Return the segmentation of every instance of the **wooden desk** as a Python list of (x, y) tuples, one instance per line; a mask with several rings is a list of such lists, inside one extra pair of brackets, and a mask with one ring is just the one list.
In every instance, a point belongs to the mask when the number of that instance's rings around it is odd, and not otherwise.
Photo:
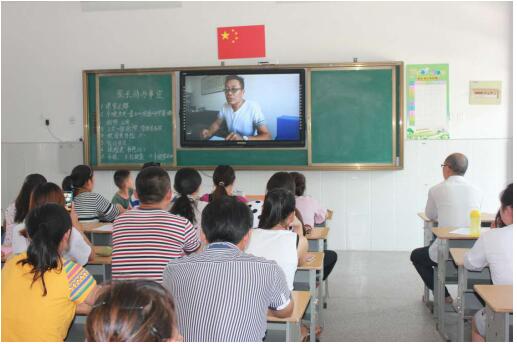
[(436, 314), (438, 323), (437, 324), (438, 330), (445, 339), (449, 339), (445, 331), (445, 293), (446, 271), (446, 265), (449, 258), (449, 247), (456, 247), (471, 248), (474, 244), (477, 237), (465, 235), (454, 234), (450, 232), (458, 228), (456, 227), (436, 227), (432, 229), (432, 233), (437, 237), (438, 243), (438, 265), (436, 282), (434, 286), (434, 311)]
[[(309, 242), (309, 251), (324, 252), (324, 250), (327, 250), (327, 240), (330, 228), (326, 227), (314, 227), (311, 231), (306, 237)], [(325, 292), (323, 298), (323, 308), (327, 308), (328, 288), (328, 280), (322, 281)]]
[[(483, 212), (481, 214), (481, 221), (483, 226), (488, 228), (495, 219), (496, 214)], [(437, 225), (437, 222), (430, 220), (425, 214), (425, 212), (421, 212), (417, 214), (423, 221), (428, 222), (436, 223)]]
[(474, 289), (477, 293), (486, 303), (487, 320), (486, 339), (488, 341), (510, 341), (510, 313), (513, 313), (513, 285), (474, 285)]
[(287, 318), (277, 318), (268, 314), (267, 320), (268, 322), (268, 329), (275, 330), (279, 328), (285, 331), (286, 337), (286, 342), (293, 342), (300, 341), (301, 333), (301, 321), (309, 303), (311, 298), (310, 291), (292, 291), (291, 296), (294, 303), (294, 308), (293, 312), (291, 316)]
[(318, 314), (318, 323), (322, 326), (322, 299), (321, 294), (322, 288), (317, 288), (316, 283), (318, 271), (323, 272), (323, 266), (324, 252), (308, 252), (306, 257), (312, 256), (314, 259), (310, 261), (304, 261), (303, 264), (299, 265), (295, 278), (298, 277), (301, 282), (309, 285), (309, 289), (311, 297), (310, 308), (310, 341), (313, 342), (316, 340), (315, 332), (316, 328), (316, 314)]
[(463, 248), (450, 248), (450, 254), (458, 269), (458, 283), (457, 306), (458, 317), (457, 336), (456, 341), (465, 341), (464, 327), (466, 318), (465, 314), (467, 310), (472, 311), (471, 314), (483, 307), (474, 294), (473, 289), (469, 288), (469, 280), (472, 283), (474, 279), (478, 283), (483, 283), (490, 284), (491, 282), (489, 269), (487, 267), (480, 271), (470, 271), (464, 268), (464, 255), (471, 249)]
[(309, 245), (311, 241), (316, 242), (317, 246), (317, 251), (315, 252), (323, 252), (326, 247), (326, 242), (328, 237), (329, 229), (330, 228), (324, 227), (316, 227), (311, 230), (311, 231), (306, 237), (309, 241)]
[(89, 262), (85, 267), (94, 277), (97, 276), (102, 278), (96, 278), (97, 283), (102, 283), (111, 280), (111, 272), (112, 256), (101, 256), (96, 253), (102, 249), (101, 246), (95, 246), (94, 248), (96, 255), (93, 261)]
[(112, 225), (111, 223), (97, 222), (81, 222), (82, 228), (83, 226), (83, 231), (94, 245), (101, 246), (112, 246), (112, 230), (98, 230), (98, 228), (107, 225)]

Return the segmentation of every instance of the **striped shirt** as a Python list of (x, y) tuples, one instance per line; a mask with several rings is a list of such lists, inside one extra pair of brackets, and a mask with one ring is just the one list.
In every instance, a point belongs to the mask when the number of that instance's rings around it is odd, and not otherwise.
[(73, 201), (76, 212), (80, 221), (92, 221), (99, 220), (107, 222), (112, 222), (119, 215), (119, 211), (117, 207), (99, 194), (90, 192), (83, 192), (76, 196), (75, 196)]
[(163, 276), (163, 285), (172, 295), (176, 303), (180, 333), (184, 336), (185, 341), (206, 342), (216, 342), (220, 341), (239, 342), (249, 341), (260, 342), (264, 338), (267, 324), (267, 308), (281, 310), (288, 306), (290, 301), (290, 292), (283, 272), (275, 262), (243, 253), (236, 245), (226, 243), (211, 243), (203, 252), (172, 261), (165, 268)]
[(112, 238), (113, 243), (112, 264), (112, 279), (149, 279), (161, 282), (164, 268), (171, 259), (179, 258), (188, 253), (196, 251), (200, 245), (199, 236), (190, 222), (184, 218), (160, 209), (146, 209), (136, 208), (125, 212), (114, 221)]

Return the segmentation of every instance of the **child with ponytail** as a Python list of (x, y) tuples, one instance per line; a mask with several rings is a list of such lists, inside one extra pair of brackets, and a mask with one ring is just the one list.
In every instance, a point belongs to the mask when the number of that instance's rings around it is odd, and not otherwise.
[[(234, 170), (231, 166), (227, 165), (218, 165), (214, 171), (213, 176), (214, 191), (210, 194), (205, 194), (199, 199), (203, 201), (208, 202), (221, 199), (226, 196), (233, 196), (233, 187), (235, 180), (235, 174)], [(239, 196), (235, 196), (238, 200), (242, 202), (247, 203), (248, 201), (245, 197)]]
[(198, 171), (192, 168), (183, 168), (178, 170), (175, 176), (174, 183), (174, 188), (178, 195), (175, 199), (172, 207), (170, 211), (173, 214), (178, 215), (187, 219), (193, 224), (198, 233), (200, 233), (201, 227), (201, 214), (203, 210), (208, 203), (197, 199), (202, 179)]

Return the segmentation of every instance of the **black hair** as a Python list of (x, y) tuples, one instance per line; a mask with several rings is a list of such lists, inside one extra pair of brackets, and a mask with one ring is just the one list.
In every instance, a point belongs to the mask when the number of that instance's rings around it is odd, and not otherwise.
[(82, 187), (90, 180), (93, 178), (93, 170), (90, 166), (86, 165), (78, 165), (73, 169), (70, 176), (72, 181), (72, 187), (74, 191), (74, 194), (77, 195), (77, 190)]
[(291, 191), (294, 195), (296, 187), (293, 179), (289, 173), (285, 172), (278, 172), (274, 174), (273, 175), (269, 180), (266, 187), (267, 191), (278, 188), (283, 188)]
[(241, 88), (244, 89), (244, 79), (241, 77), (237, 75), (228, 75), (225, 79), (225, 86), (227, 82), (231, 80), (237, 80), (240, 84)]
[(23, 184), (17, 197), (15, 201), (15, 211), (14, 222), (19, 223), (23, 222), (29, 211), (29, 205), (32, 191), (39, 185), (47, 182), (46, 178), (40, 174), (29, 174), (25, 179)]
[(226, 187), (233, 184), (235, 180), (235, 174), (234, 170), (231, 166), (227, 165), (220, 165), (215, 168), (213, 175), (213, 182), (215, 189), (211, 195), (210, 194), (209, 200), (212, 201), (217, 200), (225, 196), (229, 196), (225, 188)]
[(192, 168), (183, 168), (178, 170), (175, 176), (174, 183), (174, 188), (180, 195), (175, 201), (170, 211), (172, 213), (184, 217), (194, 224), (195, 222), (194, 201), (188, 197), (190, 195), (197, 191), (201, 184), (202, 178), (198, 171)]
[(293, 193), (286, 189), (273, 189), (267, 193), (264, 200), (262, 212), (259, 223), (259, 228), (266, 229), (270, 229), (287, 219), (289, 215), (295, 211), (296, 205), (295, 197)]
[(73, 184), (71, 176), (66, 176), (62, 181), (62, 190), (65, 191), (73, 191)]
[(161, 165), (161, 163), (157, 162), (147, 162), (143, 164), (142, 169), (144, 169), (148, 167), (160, 167)]
[(59, 248), (61, 242), (67, 231), (71, 230), (72, 226), (71, 219), (69, 214), (64, 207), (55, 203), (49, 203), (33, 209), (29, 212), (25, 221), (25, 225), (29, 236), (31, 240), (27, 250), (27, 257), (19, 262), (22, 266), (28, 264), (32, 266), (33, 280), (31, 285), (41, 278), (43, 289), (43, 296), (47, 295), (46, 285), (44, 279), (44, 274), (48, 271), (62, 268), (62, 262), (60, 257)]
[(464, 154), (460, 153), (454, 153), (450, 155), (445, 159), (445, 164), (453, 171), (455, 175), (459, 175), (462, 176), (466, 173), (468, 166), (468, 160), (467, 158)]
[(122, 189), (124, 183), (130, 176), (130, 171), (125, 169), (121, 169), (123, 170), (117, 170), (114, 174), (114, 182), (116, 186), (120, 189)]
[(230, 242), (237, 245), (249, 231), (252, 226), (253, 218), (249, 208), (245, 203), (239, 201), (235, 198), (229, 197), (224, 197), (220, 199), (210, 202), (204, 209), (202, 213), (202, 229), (207, 239), (208, 243), (219, 242)]
[(304, 194), (306, 187), (306, 180), (303, 174), (302, 174), (298, 172), (291, 172), (290, 175), (295, 183), (295, 195), (297, 196), (301, 196)]
[(134, 280), (130, 281), (112, 281), (103, 288), (87, 318), (85, 332), (87, 341), (106, 342), (158, 342), (173, 338), (174, 329), (178, 326), (174, 302), (171, 294), (159, 283), (149, 280)]
[(154, 166), (144, 168), (140, 171), (135, 181), (136, 189), (140, 202), (145, 203), (152, 203), (161, 202), (165, 197), (171, 188), (169, 175), (163, 168)]
[(510, 183), (501, 194), (500, 198), (501, 204), (504, 207), (508, 207), (508, 206), (513, 208), (513, 183)]

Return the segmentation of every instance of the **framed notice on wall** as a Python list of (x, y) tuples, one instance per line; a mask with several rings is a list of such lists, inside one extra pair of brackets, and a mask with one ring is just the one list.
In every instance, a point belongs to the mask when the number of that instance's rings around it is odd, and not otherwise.
[(448, 127), (449, 121), (449, 75), (448, 64), (434, 64), (422, 65), (407, 65), (407, 139), (449, 139)]

